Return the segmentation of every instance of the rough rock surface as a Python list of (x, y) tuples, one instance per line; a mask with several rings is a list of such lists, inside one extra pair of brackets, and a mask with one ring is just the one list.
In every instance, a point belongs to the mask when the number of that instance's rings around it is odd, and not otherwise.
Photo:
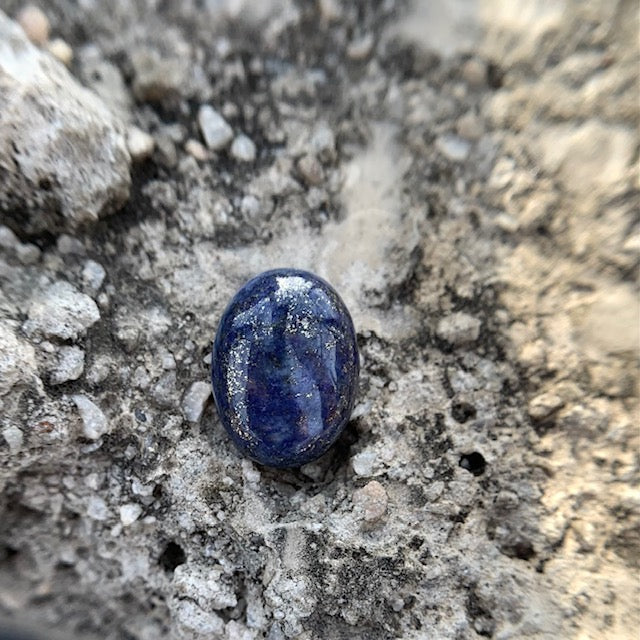
[(93, 299), (77, 290), (73, 285), (65, 281), (57, 281), (34, 295), (27, 313), (28, 317), (23, 326), (24, 332), (29, 335), (40, 335), (61, 340), (75, 340), (100, 319), (100, 312)]
[(130, 183), (129, 168), (130, 160), (126, 147), (123, 126), (96, 96), (76, 82), (62, 64), (30, 43), (21, 28), (0, 10), (0, 212), (9, 217), (16, 231), (27, 232), (55, 231), (66, 226), (72, 228), (99, 217), (121, 206), (128, 199)]
[[(70, 75), (30, 44), (20, 44), (20, 59), (41, 64), (31, 95), (44, 110), (27, 128), (15, 105), (24, 104), (26, 81), (6, 74), (6, 52), (23, 40), (2, 17), (0, 40), (0, 121), (12, 116), (16, 129), (0, 128), (0, 336), (0, 619), (60, 632), (64, 638), (218, 640), (310, 640), (635, 638), (639, 626), (638, 271), (638, 8), (625, 0), (364, 2), (270, 0), (94, 3), (57, 0), (44, 6), (52, 38), (61, 38), (75, 50)], [(363, 363), (358, 400), (348, 429), (327, 456), (296, 471), (274, 471), (241, 459), (222, 430), (206, 386), (212, 337), (221, 313), (237, 288), (257, 271), (281, 266), (311, 269), (331, 282), (351, 308)], [(101, 101), (123, 121), (154, 138), (133, 167), (130, 199), (110, 217), (100, 218), (103, 208), (125, 202), (129, 161), (121, 132)], [(208, 104), (229, 124), (223, 149), (206, 148), (197, 113)], [(34, 142), (24, 168), (46, 165), (49, 184), (6, 167), (16, 159), (7, 137)], [(227, 146), (240, 134), (255, 144), (255, 160), (238, 163)], [(19, 0), (0, 0), (6, 15), (17, 16), (23, 5)], [(48, 139), (66, 144), (64, 158), (51, 156)], [(55, 113), (66, 130), (49, 130)]]

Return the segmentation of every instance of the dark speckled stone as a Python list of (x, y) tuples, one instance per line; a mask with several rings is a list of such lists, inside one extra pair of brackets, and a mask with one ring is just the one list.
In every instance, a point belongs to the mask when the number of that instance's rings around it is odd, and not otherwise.
[(314, 460), (327, 451), (337, 438), (349, 419), (356, 394), (359, 368), (355, 331), (348, 310), (334, 289), (322, 279), (308, 272), (291, 269), (280, 269), (262, 273), (243, 286), (234, 297), (222, 317), (214, 342), (212, 360), (212, 387), (221, 421), (238, 448), (257, 462), (274, 467), (295, 467)]

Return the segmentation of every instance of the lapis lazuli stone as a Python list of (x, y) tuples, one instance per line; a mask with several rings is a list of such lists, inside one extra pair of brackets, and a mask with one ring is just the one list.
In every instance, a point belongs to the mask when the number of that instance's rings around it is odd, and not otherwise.
[(357, 389), (359, 366), (356, 337), (352, 320), (344, 303), (334, 289), (325, 281), (309, 272), (291, 269), (278, 269), (265, 272), (252, 279), (239, 290), (222, 316), (214, 342), (212, 357), (212, 382), (214, 397), (222, 423), (239, 449), (257, 462), (274, 467), (296, 467), (316, 459), (330, 448), (349, 420)]

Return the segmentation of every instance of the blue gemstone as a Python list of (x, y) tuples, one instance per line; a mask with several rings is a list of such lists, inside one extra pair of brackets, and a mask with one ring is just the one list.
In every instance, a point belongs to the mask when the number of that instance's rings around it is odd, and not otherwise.
[(291, 269), (278, 269), (262, 273), (245, 284), (236, 294), (222, 316), (214, 342), (212, 357), (212, 385), (215, 400), (222, 423), (236, 445), (243, 453), (260, 463), (275, 467), (296, 467), (316, 459), (330, 448), (349, 420), (357, 389), (359, 364), (355, 331), (349, 312), (337, 293), (327, 282), (309, 272)]

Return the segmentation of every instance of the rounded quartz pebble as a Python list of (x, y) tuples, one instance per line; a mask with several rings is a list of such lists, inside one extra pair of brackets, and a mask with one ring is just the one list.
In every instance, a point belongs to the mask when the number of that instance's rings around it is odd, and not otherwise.
[(262, 464), (274, 467), (297, 467), (316, 459), (331, 447), (349, 420), (357, 389), (359, 364), (355, 331), (349, 312), (337, 293), (327, 282), (309, 272), (291, 269), (278, 269), (262, 273), (245, 284), (237, 293), (222, 316), (214, 342), (212, 357), (212, 382), (214, 397), (222, 423), (237, 447), (246, 455)]

